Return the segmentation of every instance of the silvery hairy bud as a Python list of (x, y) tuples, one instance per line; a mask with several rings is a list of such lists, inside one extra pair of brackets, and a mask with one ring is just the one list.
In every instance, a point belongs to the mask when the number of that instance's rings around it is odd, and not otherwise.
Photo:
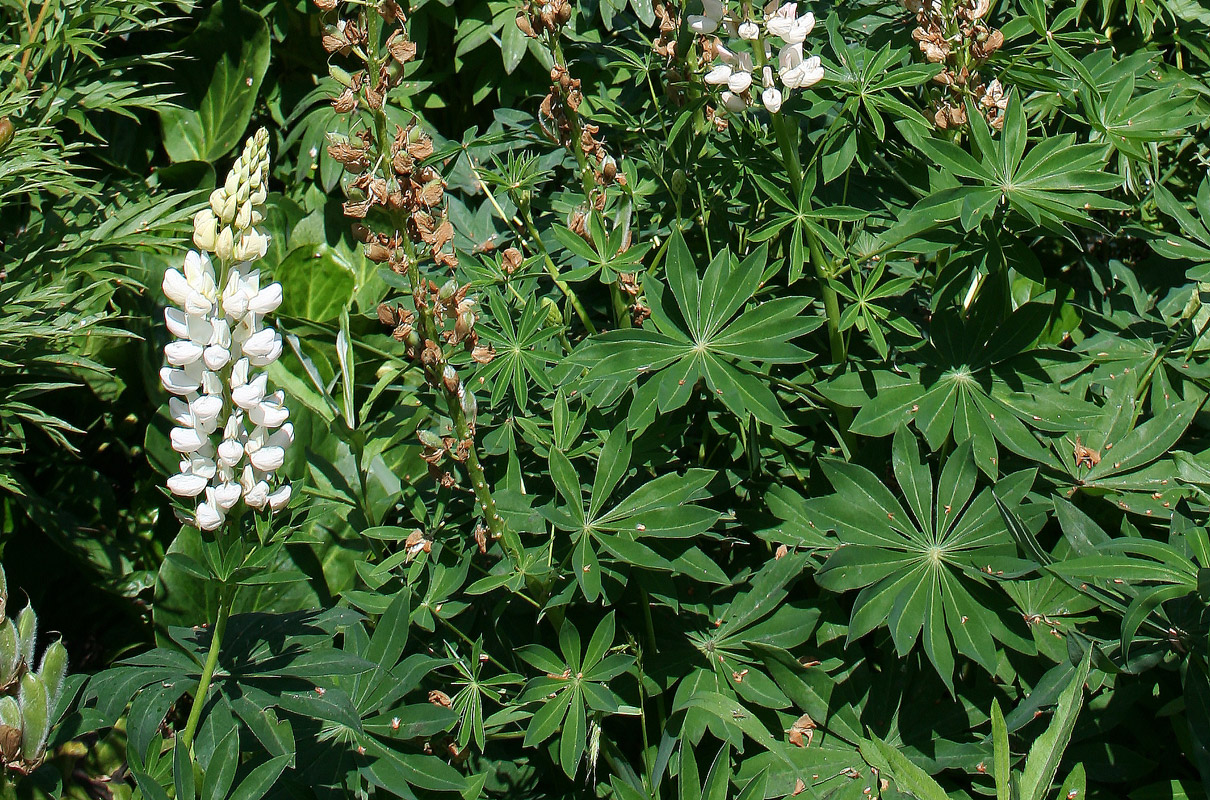
[(9, 686), (17, 677), (21, 664), (21, 651), (19, 645), (16, 627), (10, 619), (5, 616), (0, 624), (0, 687)]
[(443, 371), (442, 380), (443, 384), (447, 391), (452, 392), (457, 392), (459, 387), (460, 380), (457, 372), (452, 365), (446, 364)]
[(50, 726), (50, 704), (46, 686), (38, 676), (28, 673), (22, 676), (18, 698), (20, 708), (22, 725), (21, 742), (21, 757), (28, 762), (37, 762), (41, 756), (48, 737)]
[(66, 649), (59, 639), (47, 646), (42, 658), (38, 673), (46, 687), (50, 704), (52, 709), (57, 702), (65, 681), (68, 665), (68, 658)]
[(439, 291), (438, 297), (442, 302), (446, 302), (452, 298), (457, 291), (458, 285), (454, 279), (450, 279), (443, 285)]
[(34, 655), (36, 644), (37, 622), (36, 614), (31, 605), (27, 605), (18, 615), (16, 624), (18, 647), (21, 662), (25, 664), (27, 668), (32, 669), (34, 661)]
[(22, 723), (20, 707), (16, 698), (11, 696), (0, 697), (0, 754), (6, 762), (12, 762), (18, 760), (20, 756)]
[(455, 324), (455, 333), (456, 339), (460, 341), (466, 338), (472, 332), (476, 319), (474, 313), (470, 311), (465, 311), (459, 314)]

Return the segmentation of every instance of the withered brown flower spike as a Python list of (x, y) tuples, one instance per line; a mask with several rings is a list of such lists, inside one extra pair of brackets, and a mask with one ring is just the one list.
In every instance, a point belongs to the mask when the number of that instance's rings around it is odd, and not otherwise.
[(1001, 31), (991, 28), (984, 20), (990, 9), (990, 0), (904, 0), (904, 6), (916, 16), (917, 26), (911, 34), (927, 62), (943, 65), (943, 70), (932, 79), (941, 87), (941, 93), (934, 102), (933, 119), (939, 129), (962, 128), (967, 122), (966, 101), (971, 99), (992, 128), (999, 130), (1003, 124), (1003, 113), (1007, 105), (1007, 94), (997, 79), (985, 83), (979, 71), (989, 58), (1003, 46), (1004, 37)]

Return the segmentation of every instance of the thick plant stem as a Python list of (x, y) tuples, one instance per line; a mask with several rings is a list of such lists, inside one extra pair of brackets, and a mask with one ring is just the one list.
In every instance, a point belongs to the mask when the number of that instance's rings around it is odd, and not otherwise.
[(520, 539), (516, 532), (509, 528), (499, 514), (486, 477), (478, 458), (470, 428), (457, 393), (446, 390), (447, 405), (454, 429), (459, 438), (472, 440), (465, 464), (478, 505), (492, 538), (500, 540), (503, 548), (515, 567), (521, 567), (522, 547)]
[(591, 334), (595, 334), (597, 330), (593, 324), (586, 309), (574, 291), (562, 278), (547, 249), (533, 223), (527, 210), (519, 208), (519, 214), (525, 228), (536, 247), (544, 258), (546, 269), (556, 286), (565, 296), (587, 331)]
[[(598, 214), (592, 195), (599, 189), (594, 174), (581, 145), (582, 137), (582, 128), (577, 110), (571, 107), (567, 93), (559, 88), (560, 98), (568, 124), (571, 142), (570, 148), (578, 166), (582, 188), (588, 205), (589, 213)], [(616, 328), (631, 328), (631, 321), (616, 278), (610, 283), (611, 303)], [(552, 35), (550, 51), (555, 62), (561, 69), (566, 70), (566, 62), (557, 35)]]
[[(805, 230), (811, 262), (820, 285), (821, 296), (824, 302), (827, 329), (832, 361), (836, 364), (842, 364), (847, 356), (843, 336), (839, 329), (840, 311), (837, 293), (830, 285), (828, 267), (817, 236), (807, 227)], [(774, 130), (795, 197), (801, 195), (803, 173), (796, 148), (791, 140), (790, 133), (781, 114), (771, 114)], [(802, 210), (809, 210), (809, 199), (806, 199), (807, 208)]]
[(220, 591), (218, 614), (213, 630), (206, 660), (194, 695), (193, 704), (184, 730), (181, 736), (181, 744), (187, 748), (191, 748), (217, 664), (225, 628), (231, 612), (235, 591), (235, 585), (223, 584)]

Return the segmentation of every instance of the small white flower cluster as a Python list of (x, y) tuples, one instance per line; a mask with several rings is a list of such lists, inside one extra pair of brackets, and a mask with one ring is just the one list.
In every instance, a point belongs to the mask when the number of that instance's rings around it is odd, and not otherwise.
[[(697, 34), (710, 35), (721, 27), (732, 36), (751, 42), (753, 47), (762, 47), (765, 65), (761, 69), (761, 102), (770, 113), (778, 113), (785, 98), (782, 90), (805, 89), (817, 84), (825, 75), (818, 56), (804, 57), (803, 44), (816, 25), (814, 13), (798, 14), (797, 3), (774, 0), (764, 7), (763, 30), (757, 21), (729, 14), (723, 0), (702, 0), (704, 14), (688, 16), (688, 25)], [(708, 85), (725, 87), (721, 97), (723, 105), (727, 110), (736, 113), (746, 110), (752, 102), (750, 88), (754, 82), (754, 62), (751, 53), (732, 51), (720, 42), (715, 46), (722, 63), (714, 66), (704, 77)], [(782, 88), (777, 87), (772, 66), (773, 48), (770, 37), (780, 38), (783, 44), (778, 51), (776, 76)]]
[[(177, 339), (164, 347), (167, 364), (161, 371), (162, 383), (171, 394), (170, 413), (176, 425), (169, 434), (173, 449), (181, 455), (180, 472), (167, 480), (168, 489), (177, 496), (204, 499), (196, 506), (194, 522), (202, 530), (216, 530), (241, 499), (249, 508), (276, 511), (286, 506), (291, 496), (290, 485), (275, 485), (274, 473), (281, 467), (294, 434), (282, 390), (269, 393), (264, 369), (282, 354), (282, 336), (263, 319), (282, 302), (282, 287), (277, 282), (261, 287), (259, 273), (250, 263), (264, 255), (269, 237), (253, 227), (263, 219), (259, 208), (265, 201), (269, 162), (267, 131), (261, 129), (249, 140), (223, 186), (211, 195), (211, 206), (194, 218), (194, 242), (201, 250), (187, 253), (183, 270), (166, 270), (162, 291), (175, 306), (165, 309), (167, 327)], [(222, 273), (217, 277), (210, 253), (218, 257)], [(221, 430), (217, 446), (213, 437)]]

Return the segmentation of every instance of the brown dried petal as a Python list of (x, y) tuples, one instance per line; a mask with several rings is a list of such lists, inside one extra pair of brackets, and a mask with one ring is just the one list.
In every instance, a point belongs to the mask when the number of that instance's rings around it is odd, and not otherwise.
[(813, 736), (813, 732), (817, 726), (813, 719), (808, 714), (802, 714), (795, 722), (790, 729), (788, 738), (791, 743), (799, 747), (804, 747), (809, 745)]
[(420, 202), (425, 205), (431, 207), (438, 206), (442, 202), (443, 194), (443, 187), (440, 179), (435, 179), (430, 181), (422, 187), (419, 197)]
[(396, 326), (398, 322), (397, 314), (390, 304), (384, 302), (379, 304), (377, 311), (377, 315), (380, 322), (384, 325), (392, 327)]
[(400, 6), (393, 0), (381, 0), (378, 4), (378, 11), (387, 22), (393, 24), (402, 19), (404, 15)]
[(338, 0), (313, 0), (315, 6), (322, 11), (330, 11), (336, 8), (338, 4)]
[(415, 160), (424, 160), (433, 154), (433, 147), (432, 140), (426, 135), (422, 135), (419, 139), (407, 145), (407, 151)]
[(428, 698), (430, 703), (448, 708), (452, 708), (452, 700), (447, 694), (439, 690), (433, 690), (429, 692)]
[(388, 43), (388, 49), (393, 59), (400, 64), (404, 64), (415, 59), (417, 52), (417, 48), (416, 44), (402, 37), (399, 37)]
[(509, 247), (503, 251), (502, 258), (503, 268), (506, 274), (510, 274), (520, 267), (523, 261), (523, 257), (521, 253), (517, 248)]
[(452, 240), (454, 233), (453, 228), (448, 219), (443, 219), (433, 235), (433, 244), (435, 248), (440, 248)]
[(332, 103), (334, 110), (338, 113), (346, 113), (354, 110), (357, 106), (357, 94), (350, 88), (346, 88)]

